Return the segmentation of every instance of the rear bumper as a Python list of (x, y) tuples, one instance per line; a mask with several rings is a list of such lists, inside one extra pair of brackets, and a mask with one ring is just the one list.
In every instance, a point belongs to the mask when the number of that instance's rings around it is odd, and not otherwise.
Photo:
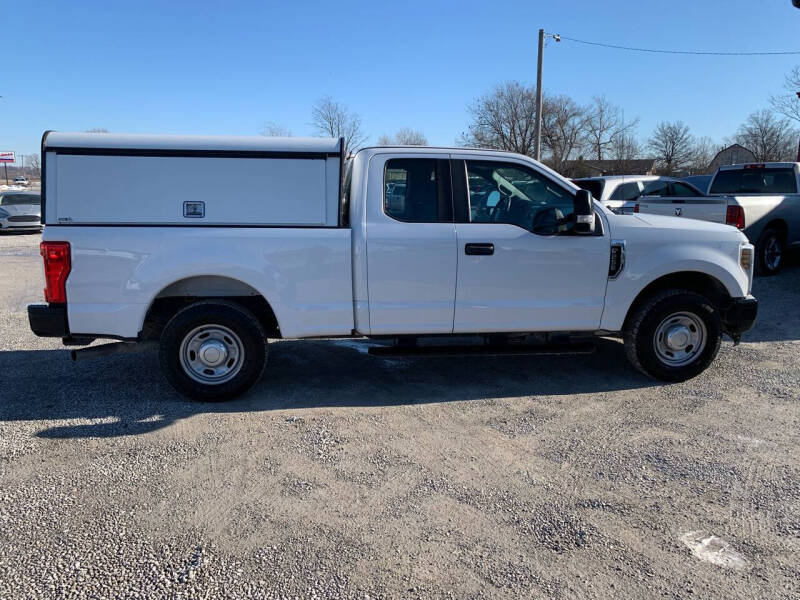
[(56, 337), (63, 338), (69, 335), (67, 316), (67, 308), (65, 304), (57, 304), (41, 305), (37, 304), (28, 306), (28, 313), (30, 328), (38, 337)]
[(722, 312), (722, 319), (725, 332), (734, 337), (751, 329), (756, 319), (757, 314), (758, 302), (756, 298), (750, 296), (742, 298), (734, 298), (731, 304), (726, 310)]

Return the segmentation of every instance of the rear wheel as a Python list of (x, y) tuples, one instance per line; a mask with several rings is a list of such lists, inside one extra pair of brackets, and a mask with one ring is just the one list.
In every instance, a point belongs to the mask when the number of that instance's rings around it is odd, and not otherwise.
[(781, 231), (773, 228), (769, 228), (763, 231), (756, 244), (756, 270), (758, 274), (767, 276), (777, 274), (781, 269), (783, 265), (783, 259), (786, 243), (785, 237)]
[(184, 308), (173, 317), (165, 327), (160, 340), (160, 359), (166, 378), (177, 391), (192, 398), (208, 401), (219, 401), (229, 399), (246, 392), (260, 379), (266, 362), (267, 342), (265, 333), (257, 318), (245, 308), (232, 302), (218, 301), (201, 301)]
[(704, 371), (716, 357), (721, 343), (722, 327), (719, 313), (710, 301), (702, 295), (685, 290), (668, 290), (656, 294), (642, 303), (629, 318), (623, 333), (628, 360), (638, 369), (649, 376), (666, 381), (677, 382), (689, 379)]

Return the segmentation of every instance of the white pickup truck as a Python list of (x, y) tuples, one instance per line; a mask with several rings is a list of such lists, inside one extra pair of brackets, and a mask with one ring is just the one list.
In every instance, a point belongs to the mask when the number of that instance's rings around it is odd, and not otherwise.
[(770, 275), (777, 273), (783, 265), (783, 255), (787, 245), (800, 241), (800, 163), (757, 163), (753, 164), (739, 164), (719, 167), (709, 184), (709, 196), (673, 198), (644, 195), (638, 199), (636, 210), (640, 213), (669, 215), (729, 224), (743, 231), (754, 244), (756, 251), (755, 273)]
[(630, 361), (644, 373), (666, 381), (681, 381), (701, 373), (716, 357), (723, 332), (735, 340), (754, 323), (758, 304), (751, 294), (753, 248), (740, 231), (724, 225), (645, 215), (615, 215), (565, 178), (528, 157), (498, 151), (417, 147), (366, 147), (345, 162), (342, 141), (331, 139), (155, 136), (48, 133), (43, 137), (42, 210), (45, 226), (42, 245), (48, 304), (28, 306), (30, 327), (39, 336), (61, 337), (66, 345), (86, 345), (101, 337), (123, 341), (74, 351), (73, 358), (135, 347), (135, 342), (158, 341), (162, 366), (168, 380), (180, 392), (199, 399), (218, 400), (242, 394), (261, 377), (267, 354), (267, 339), (364, 336), (396, 340), (405, 353), (423, 349), (429, 337), (474, 335), (492, 353), (525, 346), (533, 351), (569, 350), (568, 340), (601, 335), (623, 336)]

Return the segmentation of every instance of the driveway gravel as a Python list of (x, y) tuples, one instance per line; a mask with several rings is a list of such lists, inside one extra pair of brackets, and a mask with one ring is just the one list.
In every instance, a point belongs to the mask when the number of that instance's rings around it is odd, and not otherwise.
[(273, 341), (265, 377), (249, 395), (224, 405), (189, 402), (174, 393), (160, 374), (154, 352), (112, 356), (73, 364), (58, 340), (37, 339), (28, 329), (25, 305), (41, 301), (43, 283), (36, 235), (0, 235), (0, 598), (651, 598), (799, 598), (800, 594), (800, 259), (796, 254), (781, 275), (756, 281), (760, 320), (738, 348), (725, 341), (715, 365), (694, 380), (669, 386), (643, 377), (628, 365), (618, 340), (602, 340), (595, 354), (579, 356), (379, 358), (365, 353), (369, 341)]

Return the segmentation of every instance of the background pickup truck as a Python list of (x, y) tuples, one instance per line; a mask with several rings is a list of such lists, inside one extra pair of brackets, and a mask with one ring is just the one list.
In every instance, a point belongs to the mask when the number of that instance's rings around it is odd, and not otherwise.
[(677, 198), (656, 197), (646, 194), (639, 198), (637, 212), (644, 213), (668, 215), (730, 224), (743, 231), (756, 247), (756, 273), (768, 275), (775, 274), (781, 269), (783, 262), (782, 258), (787, 245), (800, 241), (800, 163), (758, 163), (725, 166), (719, 167), (710, 183), (708, 196)]
[(751, 291), (753, 250), (742, 233), (729, 226), (648, 215), (617, 215), (593, 201), (591, 195), (529, 157), (494, 151), (417, 147), (364, 148), (346, 163), (341, 139), (142, 136), (51, 133), (43, 138), (42, 212), (45, 224), (42, 244), (48, 305), (29, 305), (29, 322), (36, 335), (62, 337), (66, 345), (86, 345), (98, 338), (117, 338), (123, 343), (77, 350), (74, 356), (131, 348), (132, 343), (157, 339), (165, 377), (182, 393), (206, 400), (230, 398), (247, 390), (260, 378), (266, 362), (267, 339), (366, 336), (396, 340), (412, 347), (422, 337), (475, 336), (492, 352), (504, 341), (541, 343), (543, 350), (595, 335), (623, 336), (628, 358), (640, 371), (667, 381), (680, 381), (701, 373), (715, 358), (724, 332), (735, 340), (754, 323), (757, 305)]

